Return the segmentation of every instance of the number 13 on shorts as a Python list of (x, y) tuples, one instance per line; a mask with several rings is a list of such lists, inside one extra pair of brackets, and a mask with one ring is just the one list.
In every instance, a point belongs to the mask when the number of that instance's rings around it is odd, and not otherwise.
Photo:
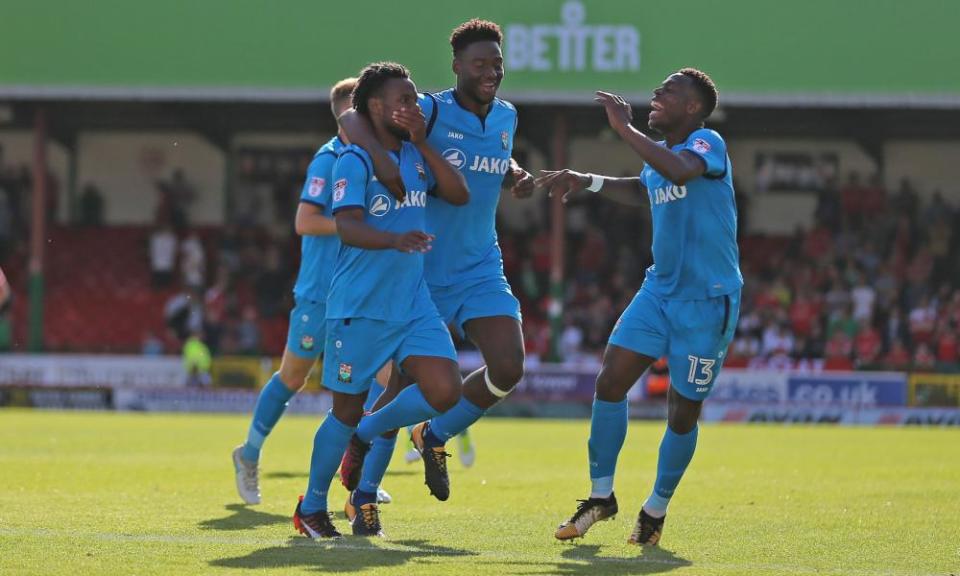
[(690, 363), (687, 382), (697, 386), (697, 392), (704, 392), (708, 391), (714, 377), (714, 367), (716, 363), (716, 359), (702, 358), (689, 354), (688, 359)]

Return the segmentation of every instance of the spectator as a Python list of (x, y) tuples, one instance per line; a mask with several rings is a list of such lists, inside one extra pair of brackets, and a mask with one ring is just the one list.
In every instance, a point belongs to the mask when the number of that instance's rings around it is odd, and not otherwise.
[(103, 197), (98, 188), (94, 185), (88, 183), (84, 188), (79, 199), (80, 209), (80, 224), (83, 226), (98, 227), (103, 225), (104, 202)]
[(205, 286), (206, 268), (206, 257), (203, 244), (196, 232), (191, 232), (182, 243), (180, 249), (182, 281), (185, 286), (191, 289), (201, 289)]
[(568, 314), (565, 316), (566, 325), (560, 339), (560, 353), (563, 360), (567, 362), (573, 362), (579, 359), (584, 336), (582, 331), (573, 320), (572, 315)]
[(854, 341), (854, 350), (857, 366), (872, 366), (878, 362), (882, 349), (882, 339), (880, 334), (872, 324), (866, 319), (860, 320), (860, 326)]
[(252, 306), (246, 306), (243, 310), (242, 319), (237, 328), (237, 342), (240, 354), (254, 355), (259, 353), (260, 343), (260, 331), (257, 322), (257, 310)]
[(851, 296), (853, 303), (853, 319), (859, 322), (864, 321), (869, 322), (872, 320), (874, 304), (876, 299), (876, 291), (869, 284), (864, 273), (860, 272), (857, 274), (858, 280), (856, 286), (852, 289)]
[(794, 343), (793, 337), (789, 332), (784, 324), (780, 323), (772, 323), (765, 329), (763, 337), (761, 354), (768, 357), (775, 356), (786, 356), (792, 354)]
[(911, 356), (909, 351), (904, 343), (902, 339), (896, 339), (885, 356), (882, 363), (884, 367), (890, 370), (904, 370), (909, 369), (911, 362)]
[(168, 288), (173, 281), (177, 250), (177, 238), (170, 226), (162, 226), (151, 235), (149, 243), (150, 257), (150, 263), (154, 288)]
[(183, 364), (186, 377), (186, 386), (191, 387), (205, 387), (211, 384), (211, 376), (210, 372), (212, 363), (210, 351), (204, 342), (201, 331), (193, 331), (183, 345)]
[(163, 341), (151, 330), (147, 330), (144, 335), (141, 346), (141, 351), (142, 355), (152, 357), (163, 356), (165, 349)]
[(851, 339), (855, 337), (859, 327), (857, 321), (853, 318), (851, 313), (852, 309), (852, 305), (848, 304), (835, 315), (829, 322), (827, 330), (827, 335), (828, 339), (832, 339), (837, 332), (843, 332), (847, 337)]
[(950, 326), (948, 322), (942, 322), (936, 334), (936, 358), (938, 363), (943, 364), (945, 369), (951, 369), (955, 368), (958, 361), (958, 343), (955, 329)]
[(203, 331), (203, 324), (202, 293), (197, 291), (191, 292), (183, 290), (169, 298), (164, 309), (165, 323), (179, 343), (185, 341), (191, 333)]
[(930, 303), (928, 296), (923, 296), (917, 305), (911, 311), (909, 317), (909, 329), (912, 342), (920, 343), (928, 343), (932, 336), (935, 327), (936, 317), (936, 309)]
[(913, 368), (920, 370), (926, 370), (931, 371), (935, 369), (936, 365), (936, 358), (928, 344), (922, 342), (917, 348), (913, 360)]

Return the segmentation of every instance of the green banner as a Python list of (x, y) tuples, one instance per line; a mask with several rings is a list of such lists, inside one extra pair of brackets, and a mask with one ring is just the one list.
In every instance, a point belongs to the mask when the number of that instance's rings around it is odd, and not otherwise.
[(469, 17), (488, 17), (504, 26), (507, 73), (502, 93), (524, 101), (577, 101), (599, 88), (644, 95), (672, 71), (683, 66), (701, 67), (715, 78), (727, 102), (841, 102), (956, 103), (960, 96), (955, 27), (960, 18), (960, 2), (953, 0), (792, 1), (748, 0), (663, 2), (646, 0), (493, 0), (471, 3), (438, 0), (341, 2), (310, 0), (166, 0), (162, 2), (132, 2), (128, 0), (7, 0), (0, 21), (0, 97), (102, 96), (295, 99), (316, 97), (339, 78), (354, 74), (367, 62), (389, 58), (410, 66), (421, 89), (441, 89), (451, 84), (449, 30)]

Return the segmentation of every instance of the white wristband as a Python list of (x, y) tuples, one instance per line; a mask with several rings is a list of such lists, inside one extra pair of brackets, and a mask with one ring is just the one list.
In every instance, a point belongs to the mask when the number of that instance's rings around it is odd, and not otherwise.
[(591, 179), (590, 185), (586, 188), (588, 191), (596, 193), (600, 191), (604, 183), (605, 177), (590, 173), (586, 175), (588, 175)]

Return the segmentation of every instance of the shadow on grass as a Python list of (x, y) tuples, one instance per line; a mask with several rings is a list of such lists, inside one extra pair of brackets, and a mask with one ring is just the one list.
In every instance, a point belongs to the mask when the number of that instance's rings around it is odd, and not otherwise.
[[(336, 572), (351, 572), (369, 568), (397, 567), (405, 564), (416, 558), (421, 562), (430, 562), (436, 557), (462, 557), (475, 556), (476, 552), (431, 544), (423, 540), (382, 540), (348, 537), (334, 541), (313, 541), (303, 538), (291, 538), (286, 545), (261, 549), (244, 556), (218, 559), (209, 562), (210, 566), (237, 569), (290, 568), (309, 568), (323, 573)], [(380, 543), (390, 547), (380, 547)]]
[(614, 576), (642, 575), (666, 573), (682, 567), (691, 566), (692, 562), (676, 555), (668, 550), (657, 547), (651, 548), (637, 548), (637, 557), (600, 556), (600, 545), (575, 545), (563, 551), (561, 555), (568, 562), (492, 560), (489, 565), (503, 565), (505, 573), (524, 575), (545, 574), (571, 576), (595, 576), (599, 574)]
[(241, 504), (231, 504), (224, 507), (232, 513), (226, 517), (206, 520), (197, 524), (202, 530), (222, 530), (226, 531), (245, 530), (265, 526), (290, 522), (290, 515), (273, 514), (262, 512)]

